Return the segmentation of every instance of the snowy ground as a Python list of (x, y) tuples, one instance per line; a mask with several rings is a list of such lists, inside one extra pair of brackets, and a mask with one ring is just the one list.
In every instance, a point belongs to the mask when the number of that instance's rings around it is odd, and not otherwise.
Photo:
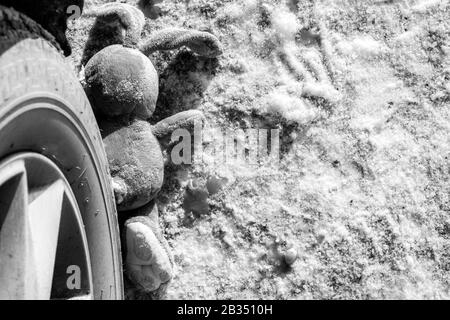
[[(281, 165), (255, 168), (243, 162), (207, 163), (181, 167), (168, 164), (165, 186), (159, 198), (162, 224), (176, 260), (176, 276), (167, 293), (168, 299), (269, 299), (319, 299), (450, 298), (450, 4), (448, 0), (353, 1), (349, 0), (165, 0), (162, 4), (162, 18), (147, 21), (145, 35), (168, 26), (209, 30), (221, 39), (225, 54), (216, 61), (200, 59), (186, 50), (153, 54), (151, 58), (161, 76), (159, 103), (153, 122), (179, 111), (194, 108), (204, 111), (210, 125), (224, 129), (264, 128), (281, 130)], [(209, 212), (188, 215), (183, 208), (186, 183), (192, 177), (204, 182), (213, 175), (228, 180), (223, 190), (209, 198)], [(72, 24), (70, 37), (74, 47), (73, 61), (78, 62), (93, 19), (82, 17)], [(298, 260), (290, 267), (285, 264), (281, 253), (292, 247), (298, 252)], [(86, 10), (108, 1), (87, 0)]]

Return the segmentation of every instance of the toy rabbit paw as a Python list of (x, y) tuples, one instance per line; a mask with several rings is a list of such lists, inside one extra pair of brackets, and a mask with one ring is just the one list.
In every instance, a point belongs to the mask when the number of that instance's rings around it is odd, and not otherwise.
[[(168, 284), (173, 277), (173, 259), (170, 253), (169, 247), (161, 232), (158, 222), (158, 212), (155, 205), (152, 203), (140, 209), (142, 215), (128, 220), (125, 224), (124, 236), (126, 243), (125, 271), (132, 282), (141, 290), (145, 292), (151, 292), (155, 297), (163, 294)], [(149, 210), (151, 215), (146, 215)]]

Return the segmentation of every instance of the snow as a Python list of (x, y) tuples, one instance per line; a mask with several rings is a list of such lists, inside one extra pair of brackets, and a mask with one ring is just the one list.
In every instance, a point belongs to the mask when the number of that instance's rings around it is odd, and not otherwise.
[[(410, 1), (407, 8), (399, 4), (379, 5), (376, 1), (194, 0), (163, 1), (163, 16), (156, 20), (148, 20), (144, 36), (163, 27), (187, 27), (207, 29), (219, 37), (224, 46), (224, 55), (215, 63), (190, 56), (187, 51), (160, 53), (150, 56), (161, 76), (161, 92), (154, 120), (192, 107), (202, 110), (211, 126), (233, 131), (244, 128), (276, 128), (281, 130), (281, 160), (279, 165), (254, 168), (243, 162), (208, 162), (186, 167), (168, 166), (165, 184), (159, 198), (162, 225), (175, 256), (177, 272), (166, 298), (181, 299), (265, 299), (381, 299), (450, 298), (450, 107), (450, 37), (450, 2), (432, 0)], [(182, 207), (186, 180), (193, 178), (206, 179), (211, 176), (226, 177), (228, 181), (220, 192), (209, 198), (210, 212), (200, 216), (187, 216)], [(70, 35), (75, 51), (73, 59), (76, 64), (93, 19), (86, 17), (76, 22)], [(278, 257), (290, 244), (298, 251), (298, 260), (289, 268), (285, 268)], [(100, 0), (87, 1), (88, 8), (104, 2)]]

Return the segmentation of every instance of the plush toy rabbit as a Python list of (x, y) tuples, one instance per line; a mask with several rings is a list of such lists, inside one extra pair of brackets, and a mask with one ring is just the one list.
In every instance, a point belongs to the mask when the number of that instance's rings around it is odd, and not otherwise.
[(147, 55), (157, 50), (171, 50), (185, 45), (198, 54), (207, 57), (215, 57), (221, 54), (220, 44), (216, 37), (208, 33), (181, 29), (169, 29), (158, 32), (141, 44), (140, 37), (145, 20), (143, 13), (133, 6), (120, 3), (110, 3), (97, 10), (97, 20), (91, 33), (91, 38), (85, 49), (85, 58), (88, 62), (85, 68), (86, 89), (97, 115), (100, 128), (102, 132), (111, 172), (118, 210), (122, 212), (133, 211), (136, 216), (125, 223), (124, 234), (125, 265), (126, 273), (132, 282), (147, 292), (153, 292), (165, 287), (173, 275), (173, 262), (166, 242), (162, 235), (158, 221), (158, 213), (154, 200), (162, 186), (164, 167), (162, 150), (158, 140), (170, 136), (174, 130), (193, 126), (194, 122), (203, 119), (202, 113), (194, 110), (180, 113), (166, 119), (153, 126), (147, 121), (153, 114), (158, 96), (158, 75)]

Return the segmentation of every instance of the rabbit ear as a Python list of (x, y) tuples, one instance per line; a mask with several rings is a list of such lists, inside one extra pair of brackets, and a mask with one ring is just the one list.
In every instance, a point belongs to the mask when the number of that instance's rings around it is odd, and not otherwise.
[(221, 44), (217, 37), (210, 33), (201, 31), (173, 28), (168, 29), (164, 29), (151, 35), (139, 48), (147, 56), (156, 51), (163, 50), (173, 50), (185, 46), (189, 48), (198, 55), (210, 58), (216, 57), (222, 54)]
[(134, 34), (140, 37), (142, 31), (145, 24), (145, 16), (138, 8), (128, 4), (124, 3), (119, 3), (115, 2), (113, 3), (108, 3), (103, 5), (98, 8), (91, 11), (89, 15), (95, 16), (100, 19), (108, 17), (109, 18), (113, 17), (119, 20), (125, 28), (132, 34)]
[(85, 47), (81, 64), (85, 65), (95, 54), (108, 46), (115, 44), (120, 44), (129, 47), (136, 47), (139, 43), (145, 22), (145, 18), (142, 12), (137, 7), (122, 3), (107, 3), (95, 9), (85, 13), (86, 16), (95, 17), (96, 20), (91, 30), (87, 41)]

